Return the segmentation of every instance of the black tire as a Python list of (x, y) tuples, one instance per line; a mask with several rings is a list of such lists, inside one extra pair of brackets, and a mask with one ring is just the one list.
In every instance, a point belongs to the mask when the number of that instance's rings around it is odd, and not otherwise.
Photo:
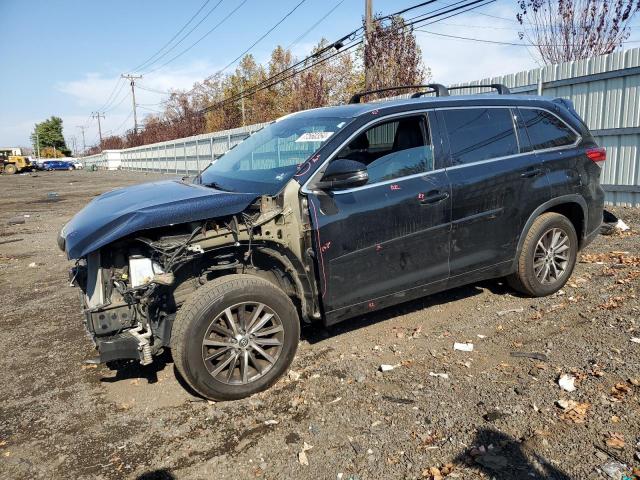
[[(300, 331), (300, 324), (297, 310), (289, 297), (280, 289), (268, 281), (255, 276), (234, 274), (222, 277), (212, 281), (197, 290), (182, 306), (176, 316), (172, 329), (171, 345), (173, 358), (178, 371), (192, 388), (206, 398), (219, 401), (240, 399), (264, 390), (274, 384), (287, 370), (294, 358), (299, 341)], [(224, 363), (225, 356), (220, 355), (218, 365), (205, 364), (205, 350), (209, 354), (207, 348), (202, 344), (204, 340), (210, 338), (210, 328), (224, 313), (226, 309), (236, 308), (244, 303), (258, 302), (272, 311), (282, 327), (282, 336), (280, 349), (274, 363), (270, 364), (263, 375), (256, 367), (255, 370), (260, 376), (247, 383), (229, 384), (210, 373), (210, 369)], [(236, 361), (234, 359), (232, 372), (235, 377), (243, 374), (239, 364), (235, 370)], [(237, 345), (227, 344), (240, 349), (240, 340)], [(260, 356), (259, 362), (269, 363)], [(239, 316), (233, 318), (240, 325)]]
[[(517, 260), (517, 271), (506, 278), (512, 288), (528, 295), (536, 297), (548, 296), (560, 290), (566, 283), (571, 275), (575, 265), (578, 251), (578, 240), (574, 226), (568, 218), (558, 213), (550, 212), (541, 215), (534, 221), (526, 236), (519, 256)], [(540, 276), (544, 277), (544, 267), (537, 273), (534, 267), (534, 259), (539, 242), (543, 242), (543, 237), (547, 238), (556, 231), (567, 237), (564, 245), (568, 245), (568, 249), (555, 255), (555, 251), (549, 254), (551, 258), (549, 264), (558, 259), (560, 254), (566, 251), (566, 259), (559, 263), (565, 266), (561, 274), (553, 275), (554, 266), (552, 264), (548, 281), (544, 281)], [(544, 257), (537, 257), (539, 262)]]
[(6, 165), (4, 170), (6, 174), (12, 175), (17, 173), (17, 167), (13, 164), (10, 163)]

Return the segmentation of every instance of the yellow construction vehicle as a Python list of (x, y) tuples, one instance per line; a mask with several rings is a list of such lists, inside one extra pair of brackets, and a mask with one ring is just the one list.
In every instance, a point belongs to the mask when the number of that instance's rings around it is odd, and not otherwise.
[(30, 171), (34, 169), (35, 165), (29, 160), (29, 158), (23, 155), (21, 149), (17, 148), (0, 148), (0, 173), (13, 174)]

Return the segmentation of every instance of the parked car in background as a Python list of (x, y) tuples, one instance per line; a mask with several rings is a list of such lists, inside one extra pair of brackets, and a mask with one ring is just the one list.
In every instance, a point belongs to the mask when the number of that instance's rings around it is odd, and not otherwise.
[(60, 170), (75, 170), (76, 168), (73, 162), (68, 161), (54, 160), (50, 160), (42, 162), (42, 169), (47, 171)]
[(74, 159), (73, 164), (76, 170), (77, 169), (82, 169), (84, 168), (82, 163), (79, 161)]
[(579, 252), (597, 236), (603, 217), (604, 192), (600, 186), (601, 167), (607, 156), (568, 100), (511, 94), (503, 85), (491, 85), (500, 95), (449, 96), (449, 88), (427, 84), (408, 99), (362, 104), (359, 97), (384, 90), (355, 94), (350, 104), (302, 111), (277, 120), (239, 144), (189, 182), (174, 180), (143, 184), (109, 192), (97, 197), (64, 226), (58, 238), (58, 246), (77, 262), (71, 273), (72, 282), (82, 289), (85, 323), (100, 354), (94, 363), (133, 358), (146, 365), (169, 346), (177, 369), (189, 385), (207, 399), (237, 400), (270, 387), (287, 370), (295, 354), (302, 324), (319, 322), (326, 326), (439, 291), (492, 278), (505, 277), (514, 289), (536, 298), (560, 291), (571, 275)]

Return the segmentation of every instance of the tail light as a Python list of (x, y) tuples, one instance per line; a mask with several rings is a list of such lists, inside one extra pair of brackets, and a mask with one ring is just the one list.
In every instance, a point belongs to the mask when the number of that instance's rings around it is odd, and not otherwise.
[(591, 148), (586, 150), (586, 154), (588, 158), (601, 167), (601, 163), (606, 160), (606, 150), (602, 146), (597, 148)]

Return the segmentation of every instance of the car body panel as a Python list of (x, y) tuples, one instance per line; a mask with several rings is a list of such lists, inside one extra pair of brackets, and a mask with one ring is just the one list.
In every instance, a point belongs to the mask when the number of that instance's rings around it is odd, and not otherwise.
[(142, 184), (107, 192), (94, 199), (65, 226), (62, 233), (68, 258), (81, 258), (105, 245), (138, 231), (170, 225), (208, 219), (220, 216), (231, 215), (242, 211), (257, 198), (257, 194), (225, 192), (195, 184), (189, 184), (179, 181), (171, 180)]

